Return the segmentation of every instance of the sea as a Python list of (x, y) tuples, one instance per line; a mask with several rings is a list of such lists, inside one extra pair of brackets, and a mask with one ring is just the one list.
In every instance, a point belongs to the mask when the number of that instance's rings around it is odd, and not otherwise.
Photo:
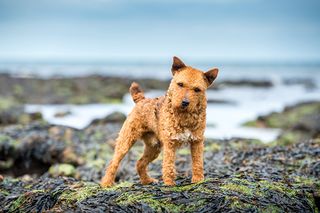
[[(194, 62), (189, 64), (204, 71), (214, 67), (219, 67), (219, 75), (215, 82), (228, 80), (235, 81), (243, 80), (256, 81), (268, 81), (272, 82), (273, 86), (269, 88), (264, 87), (236, 86), (231, 86), (223, 87), (218, 90), (207, 90), (207, 99), (222, 100), (220, 103), (214, 102), (208, 104), (207, 113), (207, 127), (205, 133), (206, 138), (219, 139), (244, 138), (257, 139), (267, 143), (276, 139), (280, 133), (280, 129), (249, 128), (242, 125), (247, 121), (253, 120), (262, 115), (266, 115), (272, 112), (280, 112), (287, 106), (294, 105), (298, 103), (310, 101), (320, 101), (320, 64), (316, 63), (216, 63), (212, 61), (207, 62)], [(8, 73), (14, 76), (25, 77), (53, 78), (64, 77), (71, 78), (77, 76), (99, 75), (108, 76), (118, 76), (130, 78), (146, 78), (171, 79), (170, 64), (151, 62), (146, 63), (142, 62), (123, 62), (119, 61), (113, 62), (93, 62), (89, 63), (81, 62), (42, 62), (14, 63), (10, 62), (0, 63), (0, 72)], [(135, 105), (128, 94), (123, 98), (123, 102), (119, 104), (107, 104), (95, 103), (83, 105), (42, 105), (26, 104), (24, 109), (28, 112), (40, 111), (49, 123), (68, 126), (79, 129), (87, 127), (93, 119), (102, 118), (116, 111), (122, 112), (128, 114)], [(164, 95), (166, 91), (149, 91), (145, 96), (154, 97)], [(71, 114), (60, 118), (53, 116), (58, 112), (62, 112), (68, 110)]]

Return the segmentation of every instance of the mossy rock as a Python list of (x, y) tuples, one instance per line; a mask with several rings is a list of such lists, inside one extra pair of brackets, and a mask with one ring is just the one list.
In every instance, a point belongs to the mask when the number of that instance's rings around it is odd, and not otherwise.
[(268, 115), (258, 117), (257, 120), (247, 122), (242, 125), (247, 126), (261, 128), (277, 128), (282, 129), (282, 131), (278, 138), (270, 145), (288, 145), (294, 143), (311, 139), (320, 138), (320, 102), (308, 102), (306, 103), (301, 103), (291, 107), (287, 107), (281, 112), (275, 112)]
[(94, 119), (89, 126), (94, 125), (102, 125), (108, 123), (123, 123), (126, 119), (127, 116), (124, 114), (120, 112), (114, 112), (101, 119)]
[(275, 112), (265, 116), (260, 116), (257, 120), (244, 123), (245, 126), (256, 127), (260, 127), (277, 128), (286, 129), (291, 128), (295, 126), (303, 119), (307, 116), (311, 115), (312, 116), (319, 115), (320, 113), (320, 102), (306, 102), (308, 103), (303, 103), (295, 105), (296, 106), (287, 107), (281, 112)]
[(76, 172), (76, 170), (74, 166), (70, 164), (55, 164), (49, 168), (49, 174), (53, 177), (63, 176), (67, 176), (71, 177), (75, 176)]
[[(61, 78), (43, 79), (35, 77), (33, 78), (20, 78), (4, 74), (0, 74), (0, 86), (1, 84), (0, 96), (13, 97), (13, 100), (21, 104), (29, 103), (38, 104), (78, 104), (101, 103), (121, 103), (124, 95), (128, 93), (129, 88), (132, 82), (136, 81), (140, 83), (144, 90), (156, 89), (161, 90), (166, 90), (169, 84), (169, 80), (145, 79), (132, 79), (117, 77), (110, 77), (96, 75), (70, 78)], [(0, 102), (0, 110), (2, 105), (8, 104)]]
[(24, 106), (18, 103), (14, 98), (10, 97), (11, 98), (5, 97), (0, 97), (0, 126), (3, 126), (15, 124), (28, 124), (34, 121), (43, 121), (42, 116), (42, 114), (38, 112), (32, 113), (25, 113), (24, 108)]
[[(5, 198), (11, 196), (10, 201), (6, 199), (0, 202), (2, 209), (13, 211), (21, 211), (38, 209), (56, 211), (98, 211), (112, 211), (121, 210), (127, 212), (143, 210), (150, 212), (201, 212), (206, 211), (210, 212), (216, 210), (223, 212), (229, 211), (242, 212), (250, 211), (251, 212), (316, 212), (319, 210), (313, 195), (320, 187), (315, 179), (297, 179), (289, 184), (283, 182), (268, 180), (259, 180), (252, 177), (231, 176), (229, 177), (208, 179), (196, 184), (184, 184), (171, 187), (161, 185), (163, 184), (144, 186), (125, 182), (110, 188), (101, 188), (98, 183), (88, 182), (83, 182), (68, 178), (44, 179), (36, 180), (31, 183), (8, 179), (0, 184), (1, 188), (0, 192)], [(20, 192), (20, 195), (13, 197), (10, 194)]]
[(0, 95), (0, 112), (5, 111), (3, 110), (7, 110), (18, 105), (18, 104), (13, 98), (5, 97), (1, 97)]

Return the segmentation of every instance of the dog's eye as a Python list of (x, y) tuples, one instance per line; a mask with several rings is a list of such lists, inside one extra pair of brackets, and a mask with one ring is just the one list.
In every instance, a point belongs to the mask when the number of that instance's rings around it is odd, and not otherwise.
[(198, 88), (195, 88), (194, 91), (198, 93), (199, 92), (200, 92), (202, 91)]
[(180, 87), (183, 87), (183, 83), (178, 83), (176, 84)]

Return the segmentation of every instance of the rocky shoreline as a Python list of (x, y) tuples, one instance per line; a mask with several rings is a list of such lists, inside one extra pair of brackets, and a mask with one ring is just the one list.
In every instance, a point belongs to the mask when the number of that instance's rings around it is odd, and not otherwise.
[[(124, 160), (116, 178), (117, 183), (114, 187), (107, 189), (100, 188), (98, 183), (106, 165), (113, 153), (114, 141), (125, 117), (119, 113), (115, 113), (103, 119), (93, 121), (90, 126), (82, 130), (78, 130), (63, 126), (50, 125), (40, 119), (30, 120), (22, 124), (18, 121), (13, 124), (2, 125), (0, 129), (0, 174), (3, 176), (0, 181), (0, 208), (2, 212), (80, 211), (161, 212), (210, 212), (214, 211), (255, 212), (318, 212), (320, 207), (320, 133), (317, 120), (308, 118), (317, 118), (320, 113), (320, 102), (311, 102), (289, 107), (280, 113), (274, 113), (260, 117), (255, 121), (248, 122), (246, 125), (265, 127), (275, 127), (283, 129), (283, 133), (275, 142), (268, 144), (263, 144), (257, 140), (239, 139), (221, 140), (207, 140), (205, 148), (205, 181), (197, 184), (190, 184), (190, 152), (186, 147), (179, 150), (176, 164), (178, 173), (177, 186), (173, 187), (165, 187), (161, 181), (157, 184), (149, 186), (141, 186), (135, 170), (135, 163), (143, 151), (142, 143), (137, 142), (133, 148)], [(161, 157), (150, 165), (150, 174), (161, 180)], [(303, 132), (304, 137), (287, 137), (284, 143), (284, 135), (291, 134), (296, 135), (295, 131)]]
[[(154, 90), (167, 90), (169, 84), (169, 80), (151, 79), (145, 79), (125, 78), (94, 75), (82, 77), (68, 78), (61, 78), (61, 77), (46, 79), (35, 77), (24, 77), (12, 76), (8, 74), (0, 74), (0, 99), (9, 99), (22, 104), (26, 103), (39, 104), (77, 104), (100, 103), (118, 103), (122, 101), (124, 95), (128, 93), (128, 89), (133, 81), (138, 82), (145, 91)], [(268, 80), (255, 80), (242, 79), (238, 80), (226, 80), (217, 82), (214, 87), (210, 88), (216, 90), (231, 87), (239, 87), (264, 88), (268, 89), (273, 87), (273, 83)]]
[(246, 122), (244, 125), (249, 127), (268, 128), (277, 128), (282, 129), (282, 132), (278, 138), (277, 143), (285, 145), (288, 144), (308, 140), (314, 138), (320, 138), (320, 102), (304, 102), (292, 106), (288, 106), (281, 112), (274, 112), (267, 115), (260, 116), (255, 120)]

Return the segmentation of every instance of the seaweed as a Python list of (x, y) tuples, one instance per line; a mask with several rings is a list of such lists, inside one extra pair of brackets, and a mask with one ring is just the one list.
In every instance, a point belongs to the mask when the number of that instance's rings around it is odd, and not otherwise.
[[(237, 138), (226, 140), (206, 140), (204, 156), (205, 180), (198, 183), (191, 183), (191, 162), (188, 148), (183, 148), (177, 152), (177, 175), (176, 186), (164, 186), (162, 181), (156, 184), (146, 186), (139, 184), (139, 178), (135, 169), (135, 164), (141, 155), (143, 147), (141, 143), (137, 143), (130, 151), (123, 161), (116, 178), (116, 184), (110, 188), (100, 188), (99, 181), (102, 176), (106, 165), (112, 156), (116, 134), (122, 123), (106, 120), (94, 121), (89, 127), (83, 130), (77, 130), (62, 126), (55, 126), (39, 122), (35, 122), (25, 125), (18, 125), (10, 126), (0, 129), (0, 172), (2, 176), (0, 180), (0, 209), (4, 212), (64, 212), (68, 211), (99, 212), (221, 212), (319, 212), (320, 204), (320, 138), (316, 135), (308, 139), (292, 142), (275, 143), (268, 145), (255, 140)], [(151, 175), (161, 180), (161, 156), (148, 167)], [(293, 130), (288, 129), (288, 134)]]

